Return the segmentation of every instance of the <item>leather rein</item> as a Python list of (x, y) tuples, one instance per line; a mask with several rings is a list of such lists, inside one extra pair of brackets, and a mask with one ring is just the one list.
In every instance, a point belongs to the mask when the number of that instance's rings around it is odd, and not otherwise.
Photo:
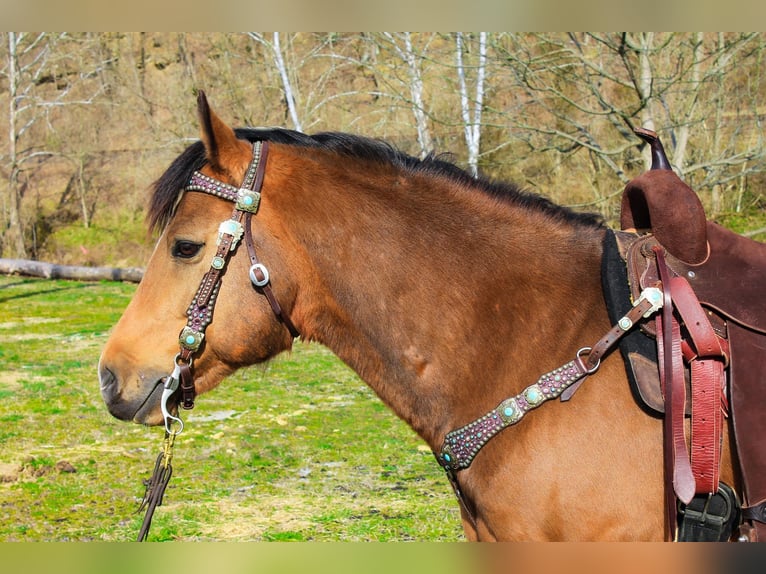
[(173, 372), (165, 380), (161, 404), (166, 430), (170, 434), (173, 423), (180, 425), (177, 435), (184, 427), (180, 418), (169, 412), (168, 400), (180, 389), (180, 406), (187, 410), (193, 408), (196, 393), (192, 374), (193, 358), (203, 344), (206, 328), (212, 321), (212, 317), (223, 274), (229, 259), (243, 237), (250, 261), (249, 277), (254, 288), (266, 297), (276, 318), (284, 324), (294, 338), (300, 336), (299, 332), (280, 305), (271, 287), (268, 269), (257, 257), (251, 229), (252, 216), (258, 212), (269, 146), (268, 141), (255, 141), (253, 145), (253, 156), (240, 187), (230, 185), (195, 171), (183, 191), (201, 192), (235, 203), (231, 217), (220, 224), (217, 241), (217, 249), (193, 299), (187, 310), (187, 324), (179, 334), (180, 351), (175, 358)]

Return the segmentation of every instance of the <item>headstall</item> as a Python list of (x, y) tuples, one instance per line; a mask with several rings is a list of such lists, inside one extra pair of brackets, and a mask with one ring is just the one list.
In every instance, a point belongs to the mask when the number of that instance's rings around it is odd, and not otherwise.
[(266, 297), (275, 315), (286, 327), (293, 337), (299, 337), (299, 332), (279, 304), (271, 287), (268, 269), (259, 260), (256, 254), (251, 229), (251, 218), (258, 212), (269, 145), (267, 141), (255, 141), (253, 145), (253, 156), (240, 187), (236, 187), (205, 175), (198, 171), (194, 172), (184, 190), (200, 192), (233, 202), (235, 205), (230, 218), (222, 222), (219, 227), (216, 252), (187, 311), (187, 324), (181, 331), (179, 337), (180, 352), (176, 356), (172, 373), (165, 381), (161, 403), (166, 431), (170, 433), (173, 422), (180, 424), (180, 431), (183, 427), (182, 421), (168, 411), (168, 400), (180, 387), (181, 397), (180, 406), (187, 410), (194, 407), (195, 390), (192, 373), (193, 356), (200, 348), (204, 340), (205, 330), (212, 321), (215, 304), (227, 263), (240, 241), (244, 238), (250, 260), (249, 276), (254, 288)]
[(252, 216), (258, 212), (268, 150), (268, 141), (255, 141), (253, 145), (253, 156), (239, 188), (194, 171), (184, 190), (204, 193), (235, 203), (231, 217), (220, 224), (218, 234), (216, 251), (193, 299), (187, 310), (187, 323), (179, 335), (180, 352), (175, 356), (173, 372), (165, 378), (161, 402), (161, 409), (164, 420), (165, 434), (163, 449), (157, 457), (152, 475), (144, 483), (146, 490), (139, 510), (147, 510), (138, 537), (139, 542), (147, 539), (155, 508), (162, 504), (165, 490), (172, 474), (172, 453), (175, 437), (182, 432), (184, 425), (180, 417), (173, 415), (168, 407), (169, 399), (180, 389), (181, 395), (180, 406), (187, 410), (194, 407), (195, 390), (192, 371), (193, 358), (203, 343), (207, 326), (212, 322), (214, 307), (226, 266), (240, 241), (244, 238), (250, 261), (249, 277), (255, 289), (266, 297), (275, 315), (286, 327), (293, 337), (299, 337), (299, 332), (279, 304), (271, 287), (268, 269), (259, 260), (256, 254), (251, 227)]

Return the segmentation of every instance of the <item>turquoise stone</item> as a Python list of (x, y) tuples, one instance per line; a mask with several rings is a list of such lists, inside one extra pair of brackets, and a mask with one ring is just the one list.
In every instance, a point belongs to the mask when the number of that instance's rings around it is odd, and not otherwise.
[(508, 406), (510, 407), (506, 407), (503, 412), (506, 417), (509, 417), (513, 415), (514, 409), (515, 408)]
[(446, 462), (451, 462), (452, 459), (450, 455), (445, 453), (444, 455), (443, 453), (443, 457)]
[(195, 337), (191, 335), (190, 335), (186, 337), (186, 343), (190, 345), (194, 343), (195, 341)]
[(531, 388), (526, 391), (525, 395), (528, 401), (532, 403), (536, 403), (541, 399), (540, 394), (538, 390), (534, 388)]

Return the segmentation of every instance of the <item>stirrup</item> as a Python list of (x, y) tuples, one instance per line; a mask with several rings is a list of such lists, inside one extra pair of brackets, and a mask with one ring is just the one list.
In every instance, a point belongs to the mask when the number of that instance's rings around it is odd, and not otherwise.
[(679, 501), (678, 506), (678, 521), (677, 542), (724, 542), (730, 540), (733, 534), (741, 522), (741, 505), (734, 490), (724, 483), (719, 481), (719, 491), (715, 494), (696, 494), (687, 506)]

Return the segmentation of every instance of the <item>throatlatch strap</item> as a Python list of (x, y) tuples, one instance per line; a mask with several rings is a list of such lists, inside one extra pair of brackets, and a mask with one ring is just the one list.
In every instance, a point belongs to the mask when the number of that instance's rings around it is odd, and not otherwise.
[(269, 279), (264, 273), (264, 269), (257, 256), (251, 230), (251, 213), (246, 213), (244, 220), (244, 228), (245, 242), (250, 260), (252, 271), (258, 281), (256, 287), (267, 299), (276, 317), (286, 326), (293, 338), (299, 337), (300, 333), (289, 317), (283, 310), (273, 292)]

